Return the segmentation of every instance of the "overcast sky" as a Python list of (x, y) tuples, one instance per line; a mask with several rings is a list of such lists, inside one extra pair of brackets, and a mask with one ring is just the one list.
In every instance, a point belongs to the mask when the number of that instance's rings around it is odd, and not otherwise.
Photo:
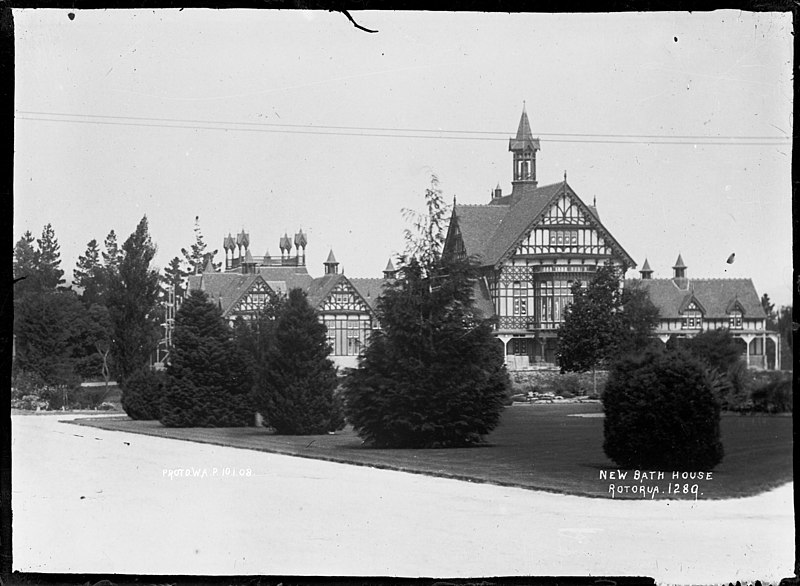
[[(511, 161), (507, 139), (515, 132), (525, 100), (534, 134), (542, 138), (537, 170), (540, 185), (561, 181), (566, 170), (569, 184), (589, 204), (595, 196), (602, 222), (640, 266), (647, 257), (656, 277), (668, 277), (680, 251), (692, 277), (752, 277), (759, 293), (767, 292), (778, 305), (791, 303), (792, 257), (790, 166), (791, 160), (791, 14), (783, 13), (718, 12), (580, 15), (354, 12), (357, 22), (379, 33), (358, 31), (342, 14), (327, 12), (219, 10), (106, 10), (78, 11), (14, 10), (16, 43), (15, 241), (27, 228), (37, 235), (48, 221), (56, 229), (68, 278), (90, 238), (101, 242), (112, 228), (123, 241), (146, 213), (162, 267), (192, 241), (195, 215), (209, 244), (222, 251), (222, 236), (246, 229), (254, 255), (279, 254), (279, 237), (302, 228), (308, 235), (307, 258), (311, 275), (318, 276), (330, 248), (349, 277), (380, 276), (389, 256), (403, 249), (401, 208), (423, 209), (423, 194), (434, 172), (449, 201), (455, 195), (460, 203), (486, 203), (495, 184), (510, 191)], [(735, 251), (734, 265), (724, 262)]]

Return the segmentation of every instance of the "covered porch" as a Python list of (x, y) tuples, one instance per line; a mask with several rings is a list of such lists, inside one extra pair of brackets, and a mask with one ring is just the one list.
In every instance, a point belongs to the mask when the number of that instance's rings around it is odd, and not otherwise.
[(503, 334), (496, 336), (503, 345), (506, 366), (509, 371), (552, 369), (557, 367), (557, 335), (525, 334)]
[[(778, 332), (762, 331), (730, 331), (741, 350), (742, 357), (749, 368), (759, 370), (781, 370), (781, 361), (780, 338)], [(676, 334), (672, 333), (662, 333), (657, 336), (665, 344)]]

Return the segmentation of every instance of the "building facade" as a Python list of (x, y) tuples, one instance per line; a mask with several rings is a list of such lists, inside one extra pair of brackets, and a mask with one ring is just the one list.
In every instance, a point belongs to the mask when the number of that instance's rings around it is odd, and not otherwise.
[(566, 172), (562, 182), (539, 187), (536, 172), (536, 154), (540, 149), (540, 140), (532, 136), (527, 113), (523, 110), (516, 137), (509, 141), (509, 150), (512, 154), (512, 191), (505, 196), (499, 186), (493, 191), (489, 202), (482, 205), (454, 205), (443, 254), (474, 258), (479, 263), (482, 277), (475, 295), (484, 314), (496, 318), (496, 335), (504, 344), (507, 365), (511, 369), (552, 368), (556, 361), (557, 329), (563, 322), (565, 309), (572, 299), (571, 290), (573, 283), (590, 281), (597, 268), (609, 262), (618, 267), (622, 274), (636, 264), (600, 220), (596, 207), (583, 201), (567, 182)]
[(689, 278), (688, 269), (679, 253), (674, 267), (672, 278), (652, 279), (653, 272), (646, 258), (640, 273), (640, 279), (627, 279), (624, 286), (639, 286), (647, 290), (651, 301), (658, 307), (660, 320), (655, 334), (665, 343), (671, 338), (687, 338), (707, 330), (728, 329), (742, 349), (742, 354), (750, 368), (763, 369), (781, 369), (781, 362), (779, 333), (767, 330), (767, 318), (752, 280), (743, 278)]
[[(671, 336), (688, 337), (708, 329), (729, 328), (742, 345), (742, 353), (751, 368), (780, 368), (778, 333), (767, 331), (765, 315), (751, 279), (689, 279), (680, 254), (671, 279), (652, 279), (652, 272), (646, 259), (639, 279), (624, 279), (625, 272), (637, 265), (601, 221), (594, 201), (589, 205), (568, 185), (566, 171), (562, 182), (539, 186), (536, 161), (541, 142), (532, 135), (527, 113), (523, 109), (516, 136), (508, 141), (512, 160), (512, 191), (504, 195), (498, 184), (485, 205), (454, 205), (442, 254), (476, 260), (480, 267), (480, 277), (475, 285), (475, 301), (480, 314), (495, 320), (495, 334), (504, 346), (507, 367), (512, 371), (556, 367), (558, 330), (564, 319), (565, 308), (572, 302), (571, 288), (575, 282), (586, 283), (592, 279), (598, 267), (610, 262), (623, 276), (622, 286), (643, 286), (660, 312), (660, 322), (656, 334), (665, 343)], [(396, 274), (390, 260), (381, 279), (351, 279), (340, 273), (332, 250), (325, 262), (323, 277), (310, 277), (305, 262), (306, 236), (301, 230), (292, 239), (286, 234), (279, 239), (280, 256), (252, 256), (247, 232), (224, 238), (225, 268), (218, 273), (210, 262), (202, 273), (189, 277), (189, 289), (203, 289), (232, 323), (237, 317), (252, 319), (265, 305), (271, 294), (284, 294), (296, 287), (303, 289), (327, 329), (335, 364), (354, 368), (372, 330), (379, 327), (375, 309), (384, 284)], [(771, 343), (773, 358), (768, 358)]]
[(279, 240), (280, 256), (271, 256), (268, 251), (261, 257), (252, 256), (249, 235), (243, 231), (235, 237), (229, 234), (222, 242), (226, 257), (224, 271), (216, 271), (210, 260), (201, 274), (189, 276), (188, 290), (203, 290), (212, 302), (218, 305), (224, 318), (232, 323), (239, 317), (248, 320), (254, 319), (266, 306), (271, 295), (288, 293), (290, 289), (299, 288), (306, 292), (309, 303), (318, 312), (319, 318), (327, 327), (328, 340), (332, 350), (331, 358), (338, 367), (356, 367), (358, 354), (366, 344), (370, 333), (377, 325), (375, 307), (384, 279), (349, 279), (339, 271), (339, 265), (332, 250), (324, 264), (324, 276), (314, 278), (308, 272), (305, 260), (307, 238), (301, 229), (292, 240), (286, 233)]

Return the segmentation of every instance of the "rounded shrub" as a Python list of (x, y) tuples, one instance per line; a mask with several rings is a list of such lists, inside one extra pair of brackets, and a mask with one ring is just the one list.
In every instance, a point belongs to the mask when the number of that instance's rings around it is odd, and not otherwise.
[(158, 420), (161, 416), (161, 404), (167, 384), (167, 374), (161, 371), (141, 370), (128, 377), (122, 384), (121, 404), (125, 412), (131, 419), (140, 420)]
[(604, 451), (609, 458), (621, 467), (658, 470), (683, 470), (687, 471), (710, 470), (723, 459), (723, 447), (720, 440), (720, 409), (703, 364), (682, 351), (660, 352), (650, 351), (641, 355), (625, 357), (616, 363), (612, 369), (602, 400), (605, 414), (604, 427)]

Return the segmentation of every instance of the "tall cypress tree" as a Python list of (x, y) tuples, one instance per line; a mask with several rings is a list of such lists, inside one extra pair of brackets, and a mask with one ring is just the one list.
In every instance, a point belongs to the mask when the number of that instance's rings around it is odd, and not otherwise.
[(63, 278), (64, 272), (60, 267), (60, 247), (52, 226), (49, 222), (43, 229), (41, 238), (37, 239), (37, 243), (38, 247), (34, 254), (33, 258), (35, 267), (40, 285), (44, 290), (55, 290), (60, 288), (66, 282)]
[(73, 284), (82, 289), (81, 298), (84, 303), (87, 307), (99, 302), (103, 288), (103, 283), (102, 266), (100, 262), (100, 250), (96, 240), (93, 239), (88, 242), (84, 255), (79, 256), (76, 267), (73, 271)]
[(207, 295), (201, 291), (195, 290), (190, 292), (177, 314), (170, 362), (167, 368), (168, 379), (166, 391), (161, 406), (161, 422), (167, 427), (225, 427), (249, 425), (252, 420), (253, 409), (250, 401), (248, 379), (242, 376), (238, 367), (239, 357), (235, 351), (230, 329), (221, 316), (219, 308), (208, 300)]
[(145, 215), (139, 223), (136, 229), (124, 243), (122, 249), (122, 257), (116, 274), (106, 274), (109, 279), (108, 305), (113, 325), (114, 335), (112, 349), (118, 374), (125, 378), (146, 365), (159, 337), (156, 314), (159, 280), (159, 273), (150, 266), (156, 251), (149, 234), (147, 219)]
[(257, 408), (265, 418), (265, 423), (281, 434), (321, 434), (341, 428), (344, 423), (340, 405), (334, 394), (337, 384), (336, 368), (328, 357), (330, 350), (326, 336), (326, 328), (318, 319), (314, 310), (308, 303), (305, 292), (300, 289), (292, 289), (274, 325), (272, 341), (258, 375), (258, 387), (256, 391)]

